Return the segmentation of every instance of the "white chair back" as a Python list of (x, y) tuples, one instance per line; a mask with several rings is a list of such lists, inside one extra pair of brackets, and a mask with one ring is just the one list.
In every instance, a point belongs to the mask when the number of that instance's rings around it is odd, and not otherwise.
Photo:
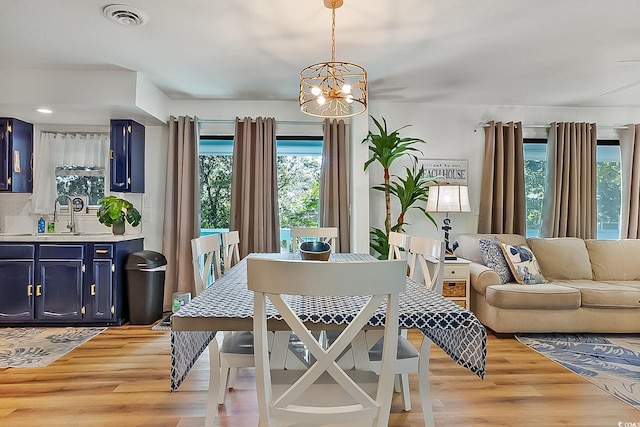
[[(406, 261), (317, 262), (248, 258), (247, 263), (248, 288), (254, 292), (254, 325), (256, 377), (260, 426), (273, 426), (276, 419), (323, 425), (327, 424), (360, 422), (364, 419), (370, 420), (372, 426), (387, 427), (394, 382), (393, 365), (396, 357), (398, 337), (398, 294), (406, 288)], [(288, 303), (292, 295), (317, 296), (369, 296), (368, 300), (329, 348), (323, 348), (321, 341), (308, 330)], [(354, 378), (366, 373), (358, 370), (344, 371), (337, 362), (343, 352), (356, 338), (381, 304), (386, 301), (386, 313), (382, 365), (379, 378), (373, 373), (374, 390), (367, 393)], [(272, 372), (269, 368), (269, 358), (267, 328), (267, 298), (286, 323), (307, 347), (315, 361), (307, 370)], [(280, 388), (273, 386), (286, 379), (291, 380)], [(337, 398), (337, 403), (328, 401)]]
[(311, 240), (324, 242), (331, 244), (331, 253), (335, 252), (338, 235), (338, 227), (318, 227), (316, 228), (291, 228), (290, 232), (292, 240), (291, 244), (293, 252), (296, 252), (300, 243)]
[(388, 260), (397, 259), (402, 259), (401, 248), (408, 251), (410, 239), (408, 235), (402, 233), (396, 232), (390, 232), (388, 238), (389, 247), (388, 256)]
[(416, 279), (419, 270), (421, 273), (426, 287), (441, 295), (442, 293), (444, 271), (445, 249), (445, 242), (443, 241), (414, 236), (411, 239), (409, 247), (409, 278)]
[(220, 240), (218, 234), (203, 236), (191, 240), (192, 256), (195, 284), (195, 291), (197, 295), (206, 289), (207, 286), (221, 276), (220, 257)]
[(240, 241), (239, 238), (239, 231), (230, 231), (228, 232), (222, 233), (222, 249), (224, 272), (228, 271), (231, 267), (240, 261), (239, 250), (238, 246)]

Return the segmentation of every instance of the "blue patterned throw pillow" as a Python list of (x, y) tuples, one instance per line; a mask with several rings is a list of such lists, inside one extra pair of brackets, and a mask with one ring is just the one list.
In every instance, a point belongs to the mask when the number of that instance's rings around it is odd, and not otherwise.
[(514, 276), (517, 282), (524, 285), (538, 284), (546, 282), (544, 278), (536, 258), (531, 249), (526, 246), (516, 246), (500, 243), (500, 246)]
[(500, 278), (501, 285), (515, 280), (510, 268), (500, 247), (500, 242), (495, 235), (492, 239), (479, 239), (479, 246), (484, 263), (484, 265), (490, 268), (496, 272)]

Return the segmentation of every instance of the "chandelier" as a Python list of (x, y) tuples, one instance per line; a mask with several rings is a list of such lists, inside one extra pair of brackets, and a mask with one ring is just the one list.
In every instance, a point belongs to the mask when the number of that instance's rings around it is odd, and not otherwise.
[(332, 9), (332, 24), (331, 33), (332, 37), (331, 54), (331, 61), (314, 64), (303, 69), (300, 74), (300, 91), (299, 100), (301, 111), (306, 114), (318, 117), (335, 118), (355, 116), (365, 111), (367, 107), (367, 85), (365, 69), (355, 64), (335, 60), (335, 9), (343, 5), (343, 0), (324, 0), (325, 7)]

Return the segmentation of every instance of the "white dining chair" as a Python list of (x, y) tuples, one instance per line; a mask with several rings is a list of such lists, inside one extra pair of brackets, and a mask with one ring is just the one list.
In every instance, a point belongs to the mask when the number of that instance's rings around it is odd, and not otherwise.
[(307, 228), (295, 227), (290, 229), (292, 252), (296, 252), (300, 243), (311, 240), (324, 242), (330, 244), (332, 253), (336, 252), (336, 246), (338, 238), (338, 227), (327, 227)]
[[(425, 286), (436, 292), (442, 293), (442, 288), (444, 269), (445, 241), (430, 239), (412, 235), (408, 241), (408, 245), (404, 246), (405, 242), (397, 241), (401, 247), (408, 248), (409, 277), (415, 280), (420, 273)], [(407, 339), (406, 330), (402, 330), (398, 345), (398, 352), (394, 369), (397, 376), (396, 390), (402, 394), (404, 411), (411, 411), (411, 401), (408, 374), (420, 372), (420, 353), (411, 342)], [(374, 331), (367, 333), (367, 344), (370, 348), (369, 357), (372, 369), (378, 370), (380, 365), (380, 350), (383, 342)], [(423, 365), (429, 362), (424, 360)]]
[(236, 264), (240, 261), (239, 251), (239, 247), (240, 239), (238, 231), (229, 231), (221, 234), (222, 238), (222, 255), (224, 271), (226, 271)]
[[(217, 366), (210, 366), (211, 370), (220, 368), (220, 378), (218, 398), (218, 404), (224, 404), (226, 397), (227, 390), (234, 385), (237, 368), (254, 367), (254, 359), (253, 333), (249, 331), (218, 331), (215, 336), (219, 350), (219, 362)], [(192, 257), (197, 295), (221, 276), (221, 248), (219, 235), (213, 234), (192, 239)], [(210, 357), (210, 361), (214, 364), (214, 358)], [(214, 385), (210, 378), (210, 386)]]
[(410, 236), (403, 233), (397, 232), (389, 232), (388, 241), (389, 247), (387, 259), (391, 260), (394, 259), (403, 259), (402, 252), (408, 250), (410, 240)]
[[(393, 390), (393, 365), (397, 349), (398, 307), (398, 294), (406, 289), (406, 263), (401, 261), (318, 262), (248, 258), (247, 263), (248, 289), (254, 292), (254, 321), (256, 380), (260, 427), (276, 426), (276, 420), (294, 423), (320, 425), (347, 423), (356, 423), (379, 427), (387, 427)], [(324, 297), (331, 296), (345, 297), (368, 296), (367, 300), (329, 348), (325, 348), (298, 317), (294, 309), (287, 302), (295, 295)], [(270, 370), (269, 365), (267, 326), (267, 299), (313, 355), (316, 361), (306, 370)], [(364, 327), (385, 300), (384, 346), (379, 376), (369, 371), (343, 370), (337, 362), (343, 350), (359, 337)]]
[(411, 238), (409, 249), (409, 277), (415, 280), (421, 278), (426, 287), (441, 295), (442, 293), (444, 271), (445, 249), (445, 241), (415, 236)]
[(203, 291), (214, 281), (221, 276), (220, 255), (220, 240), (218, 235), (214, 234), (212, 235), (202, 236), (191, 240), (192, 257), (192, 261), (195, 283), (195, 290), (196, 296)]

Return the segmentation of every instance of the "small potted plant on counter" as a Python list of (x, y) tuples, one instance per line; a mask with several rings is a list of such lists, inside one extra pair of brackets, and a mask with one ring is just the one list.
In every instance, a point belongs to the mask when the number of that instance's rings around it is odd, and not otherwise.
[(118, 235), (124, 234), (125, 230), (125, 221), (135, 227), (141, 222), (141, 213), (134, 207), (132, 203), (124, 199), (113, 196), (108, 196), (103, 198), (99, 202), (99, 208), (97, 212), (97, 217), (100, 223), (112, 227), (113, 234)]

